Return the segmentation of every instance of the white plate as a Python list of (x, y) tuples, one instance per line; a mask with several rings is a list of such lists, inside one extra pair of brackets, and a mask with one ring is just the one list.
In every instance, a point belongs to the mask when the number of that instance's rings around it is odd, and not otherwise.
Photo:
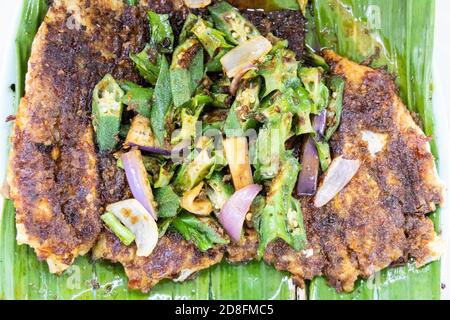
[[(433, 105), (436, 123), (436, 134), (440, 156), (440, 177), (450, 187), (450, 150), (449, 146), (450, 138), (450, 113), (447, 107), (450, 97), (450, 59), (450, 43), (447, 38), (450, 28), (450, 0), (436, 0), (436, 21), (435, 44), (433, 67), (434, 89)], [(15, 82), (15, 58), (14, 39), (20, 15), (22, 1), (0, 1), (0, 45), (0, 90), (0, 99), (1, 103), (0, 116), (0, 150), (6, 150), (8, 145), (7, 141), (11, 125), (4, 122), (6, 117), (13, 113), (13, 95), (9, 85)], [(448, 287), (442, 291), (442, 298), (450, 300), (450, 257), (447, 252), (442, 259), (442, 282)], [(448, 204), (442, 211), (442, 230), (445, 241), (450, 245), (450, 208)], [(6, 151), (0, 154), (0, 186), (5, 176), (8, 155)], [(3, 200), (0, 194), (0, 206), (3, 206)], [(447, 190), (447, 199), (449, 199)]]

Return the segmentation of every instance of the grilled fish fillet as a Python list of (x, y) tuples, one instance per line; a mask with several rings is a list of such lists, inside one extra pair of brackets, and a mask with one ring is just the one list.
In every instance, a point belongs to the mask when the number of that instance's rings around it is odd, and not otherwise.
[(121, 0), (55, 0), (38, 32), (33, 45), (26, 82), (26, 93), (20, 104), (12, 136), (12, 149), (8, 173), (11, 197), (16, 208), (17, 241), (21, 244), (27, 244), (34, 248), (39, 259), (46, 260), (52, 273), (60, 273), (67, 269), (77, 256), (86, 254), (93, 246), (101, 229), (100, 215), (99, 179), (90, 110), (91, 93), (96, 83), (107, 73), (133, 80), (134, 67), (128, 60), (129, 52), (140, 46), (146, 31), (145, 15), (132, 8), (125, 8)]
[(93, 251), (93, 259), (105, 259), (121, 263), (124, 267), (126, 273), (129, 280), (128, 285), (130, 289), (138, 289), (144, 292), (147, 292), (158, 283), (164, 279), (175, 279), (175, 281), (185, 281), (197, 272), (220, 262), (224, 256), (221, 248), (217, 248), (211, 249), (206, 252), (199, 251), (192, 243), (187, 241), (177, 232), (169, 231), (159, 240), (157, 245), (152, 254), (148, 257), (138, 257), (136, 254), (136, 247), (134, 244), (128, 247), (123, 245), (115, 235), (107, 231), (101, 235), (99, 240)]
[[(265, 259), (279, 269), (291, 271), (297, 280), (308, 279), (315, 274), (324, 274), (332, 286), (342, 291), (351, 291), (358, 277), (366, 278), (393, 263), (405, 261), (414, 256), (419, 267), (439, 257), (442, 253), (442, 242), (434, 232), (433, 223), (425, 214), (435, 210), (436, 205), (443, 202), (443, 186), (438, 177), (433, 156), (430, 151), (429, 138), (425, 136), (397, 95), (395, 84), (386, 73), (356, 64), (330, 51), (325, 51), (325, 57), (332, 68), (332, 74), (344, 76), (346, 83), (341, 126), (330, 142), (333, 156), (343, 155), (346, 159), (360, 159), (362, 164), (358, 172), (348, 185), (329, 203), (321, 208), (315, 208), (311, 197), (302, 198), (303, 213), (310, 245), (305, 252), (296, 253), (280, 241), (273, 244), (266, 253)], [(322, 268), (310, 273), (311, 265), (317, 266), (317, 259)]]

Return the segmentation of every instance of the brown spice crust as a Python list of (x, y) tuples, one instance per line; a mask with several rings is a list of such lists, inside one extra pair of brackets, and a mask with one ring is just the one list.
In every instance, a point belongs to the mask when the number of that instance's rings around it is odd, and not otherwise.
[(297, 60), (299, 60), (303, 57), (304, 49), (304, 43), (306, 30), (305, 29), (305, 19), (301, 12), (292, 10), (286, 10), (267, 12), (256, 10), (250, 10), (241, 10), (242, 14), (254, 24), (263, 35), (270, 33), (279, 38), (288, 40), (289, 44), (289, 48), (295, 52)]
[(148, 257), (140, 257), (136, 256), (136, 246), (134, 245), (127, 247), (121, 244), (117, 237), (108, 231), (101, 234), (98, 244), (97, 244), (93, 251), (93, 255), (94, 259), (105, 259), (121, 263), (124, 267), (126, 273), (129, 280), (128, 285), (130, 289), (138, 289), (144, 292), (147, 292), (158, 283), (164, 279), (175, 279), (179, 277), (183, 277), (191, 278), (197, 272), (220, 262), (224, 256), (221, 248), (211, 249), (205, 252), (199, 251), (192, 243), (188, 242), (177, 232), (169, 231), (159, 240), (157, 245), (152, 254)]

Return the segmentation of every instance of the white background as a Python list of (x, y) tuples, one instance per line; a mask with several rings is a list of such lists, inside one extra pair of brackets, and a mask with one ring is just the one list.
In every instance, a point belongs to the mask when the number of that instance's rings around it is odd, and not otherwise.
[[(435, 91), (433, 99), (436, 123), (436, 132), (440, 153), (440, 176), (445, 181), (447, 186), (450, 186), (450, 135), (450, 112), (448, 105), (450, 97), (450, 0), (436, 0), (436, 27), (433, 74)], [(15, 66), (14, 39), (19, 18), (22, 0), (8, 1), (2, 0), (0, 4), (0, 103), (0, 187), (3, 183), (7, 159), (7, 136), (11, 124), (6, 124), (4, 120), (12, 113), (13, 97), (9, 86), (15, 82)], [(450, 299), (450, 257), (448, 253), (443, 257), (442, 270), (442, 282), (446, 284), (442, 297), (444, 299)], [(450, 246), (450, 203), (442, 211), (442, 225), (443, 237)], [(3, 203), (2, 195), (0, 195), (1, 206)], [(447, 193), (447, 203), (450, 201)]]

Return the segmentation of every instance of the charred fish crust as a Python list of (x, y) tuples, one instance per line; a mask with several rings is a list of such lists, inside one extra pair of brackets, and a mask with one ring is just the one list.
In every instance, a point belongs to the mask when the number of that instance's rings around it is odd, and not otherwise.
[(114, 156), (108, 153), (99, 154), (99, 174), (101, 178), (100, 193), (102, 204), (105, 205), (128, 199), (132, 197), (132, 195), (128, 185), (124, 171), (118, 168), (117, 161)]
[(144, 292), (147, 292), (158, 283), (164, 279), (178, 279), (182, 280), (189, 279), (197, 272), (220, 262), (223, 257), (223, 251), (219, 248), (211, 249), (205, 252), (200, 251), (191, 243), (185, 240), (179, 233), (169, 230), (159, 241), (152, 254), (148, 257), (140, 257), (136, 256), (136, 246), (125, 247), (117, 237), (108, 231), (101, 234), (100, 239), (93, 251), (93, 255), (94, 259), (106, 259), (122, 264), (129, 279), (129, 289), (138, 289)]
[(305, 35), (306, 31), (305, 26), (306, 20), (300, 11), (288, 10), (284, 10), (268, 12), (257, 10), (248, 10), (241, 10), (242, 14), (256, 26), (263, 35), (270, 33), (277, 37), (288, 40), (290, 49), (296, 53), (297, 61), (303, 57)]

